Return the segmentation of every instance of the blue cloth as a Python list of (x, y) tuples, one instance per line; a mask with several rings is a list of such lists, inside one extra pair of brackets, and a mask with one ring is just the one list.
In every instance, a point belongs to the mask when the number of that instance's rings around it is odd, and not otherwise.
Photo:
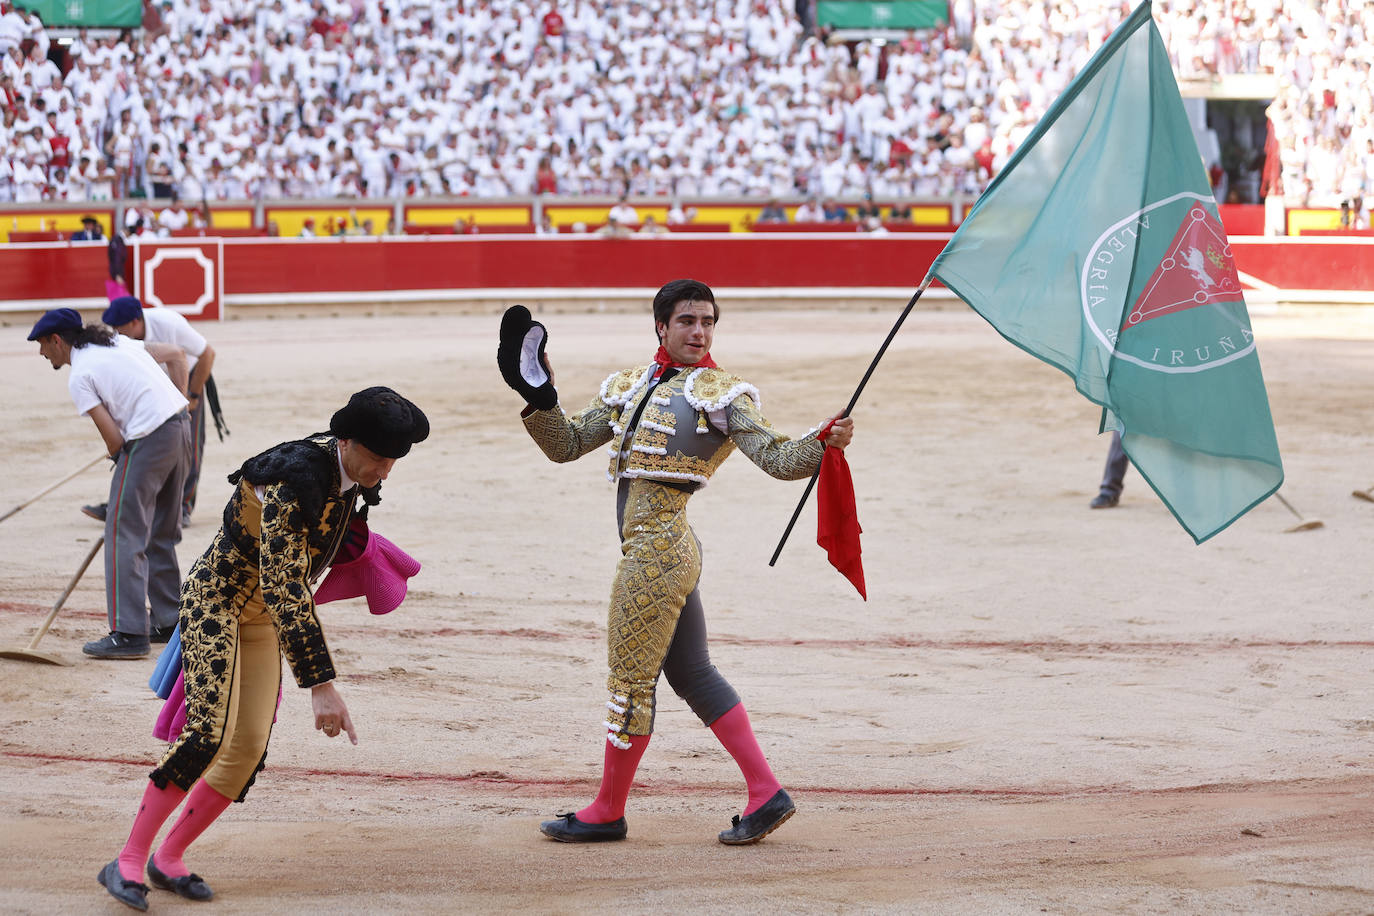
[(157, 660), (154, 671), (149, 680), (149, 686), (158, 697), (165, 700), (170, 694), (182, 669), (182, 655), (179, 622)]

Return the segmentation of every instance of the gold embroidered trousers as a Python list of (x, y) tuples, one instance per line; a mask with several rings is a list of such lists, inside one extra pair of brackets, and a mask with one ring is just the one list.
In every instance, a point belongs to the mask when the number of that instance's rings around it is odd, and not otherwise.
[(622, 520), (622, 555), (613, 584), (608, 615), (609, 713), (606, 722), (612, 743), (627, 747), (627, 735), (649, 735), (653, 730), (656, 683), (674, 636), (681, 609), (700, 578), (701, 560), (699, 545), (684, 515), (690, 493), (644, 479), (629, 480)]

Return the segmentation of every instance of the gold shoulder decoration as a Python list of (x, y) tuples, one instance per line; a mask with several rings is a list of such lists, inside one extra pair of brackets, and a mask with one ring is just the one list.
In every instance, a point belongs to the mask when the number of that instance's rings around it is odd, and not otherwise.
[(637, 367), (620, 371), (612, 374), (603, 382), (600, 391), (600, 397), (607, 406), (623, 408), (648, 381), (653, 365), (645, 367)]
[(695, 369), (686, 378), (683, 391), (685, 398), (691, 406), (703, 413), (710, 413), (724, 409), (743, 393), (749, 395), (757, 406), (761, 406), (761, 399), (757, 388), (736, 376), (717, 368)]

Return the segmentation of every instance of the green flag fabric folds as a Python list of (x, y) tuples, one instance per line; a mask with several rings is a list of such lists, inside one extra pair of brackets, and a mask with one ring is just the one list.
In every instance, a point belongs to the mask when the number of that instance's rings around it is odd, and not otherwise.
[(1283, 472), (1255, 343), (1234, 262), (1168, 59), (1147, 0), (1116, 31), (1063, 93), (993, 181), (930, 270), (1010, 341), (1073, 377), (1079, 392), (1104, 408), (1102, 428), (1120, 429), (1130, 461), (1199, 544), (1279, 489)]

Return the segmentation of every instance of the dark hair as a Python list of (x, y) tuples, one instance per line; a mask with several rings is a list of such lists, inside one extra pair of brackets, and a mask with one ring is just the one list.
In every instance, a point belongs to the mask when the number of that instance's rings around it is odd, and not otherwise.
[(99, 346), (113, 346), (115, 342), (115, 332), (110, 328), (100, 323), (90, 323), (79, 329), (69, 329), (56, 332), (62, 339), (74, 349), (78, 349), (91, 344)]
[(684, 301), (706, 301), (712, 303), (715, 321), (719, 319), (719, 307), (710, 288), (704, 283), (691, 279), (678, 279), (665, 284), (657, 293), (653, 302), (653, 311), (656, 334), (658, 324), (667, 324), (670, 320), (677, 304)]

